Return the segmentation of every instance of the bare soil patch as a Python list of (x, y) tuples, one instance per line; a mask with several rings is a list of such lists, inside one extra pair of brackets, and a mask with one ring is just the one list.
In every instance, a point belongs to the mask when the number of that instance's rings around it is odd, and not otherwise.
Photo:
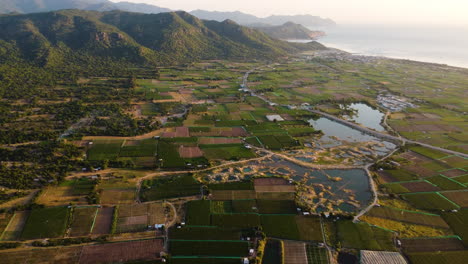
[(190, 147), (180, 146), (178, 151), (181, 158), (191, 158), (202, 157), (203, 155), (203, 153), (199, 147)]
[(456, 238), (436, 238), (432, 239), (401, 239), (403, 249), (407, 252), (423, 252), (444, 251), (450, 251), (463, 250), (464, 248), (462, 241)]
[(99, 208), (94, 225), (92, 232), (93, 235), (101, 235), (110, 233), (110, 231), (114, 209), (113, 207), (101, 207), (103, 208)]
[(407, 189), (411, 192), (427, 192), (438, 191), (442, 190), (438, 187), (424, 181), (422, 182), (416, 182), (402, 183), (401, 185)]
[(444, 174), (443, 175), (450, 178), (460, 176), (467, 174), (467, 172), (463, 170), (459, 169), (453, 169), (451, 170), (444, 171), (440, 174)]
[(259, 186), (279, 185), (290, 185), (288, 180), (281, 178), (257, 178), (259, 179), (254, 179), (254, 184), (256, 187)]
[(228, 138), (216, 137), (213, 137), (209, 138), (200, 138), (199, 140), (199, 144), (233, 144), (242, 143), (242, 140), (237, 138)]
[(160, 239), (149, 239), (151, 240), (146, 240), (126, 242), (115, 243), (99, 245), (87, 246), (83, 248), (81, 257), (79, 262), (80, 264), (95, 263), (119, 263), (140, 260), (144, 260), (148, 261), (160, 259), (160, 253), (163, 249), (163, 241)]
[(300, 242), (284, 241), (284, 250), (285, 264), (301, 264), (308, 263), (307, 260), (307, 255), (306, 253), (305, 244)]
[(468, 206), (468, 191), (458, 191), (454, 192), (447, 192), (441, 193), (450, 200), (454, 202), (458, 205), (463, 208), (467, 208)]
[(255, 186), (255, 191), (258, 192), (290, 192), (294, 193), (295, 191), (295, 186), (291, 185), (271, 185), (269, 186)]

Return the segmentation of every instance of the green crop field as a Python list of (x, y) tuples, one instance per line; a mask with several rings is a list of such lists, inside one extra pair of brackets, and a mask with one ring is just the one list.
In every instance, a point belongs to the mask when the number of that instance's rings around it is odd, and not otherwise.
[(72, 195), (76, 195), (76, 196), (89, 194), (93, 189), (96, 184), (96, 182), (97, 181), (86, 178), (78, 178), (80, 179), (67, 180), (59, 184), (60, 187), (70, 187), (70, 191)]
[(468, 210), (464, 209), (466, 210), (461, 210), (457, 212), (446, 212), (442, 214), (443, 217), (448, 224), (455, 233), (456, 234), (461, 237), (465, 246), (468, 246)]
[(206, 158), (212, 160), (216, 160), (220, 159), (225, 160), (237, 160), (250, 158), (254, 158), (256, 155), (249, 149), (245, 148), (245, 146), (241, 144), (231, 144), (227, 146), (223, 145), (203, 145), (202, 150)]
[(256, 200), (232, 200), (232, 209), (234, 213), (258, 213), (258, 209), (257, 205)]
[(439, 252), (431, 252), (411, 253), (407, 255), (412, 264), (453, 264), (458, 263), (460, 264), (465, 263), (468, 258), (468, 251), (449, 251), (443, 252), (437, 251)]
[(241, 237), (241, 232), (237, 229), (230, 228), (208, 227), (194, 227), (186, 226), (181, 228), (172, 228), (169, 233), (170, 235), (170, 239), (189, 240), (239, 240)]
[(191, 175), (182, 175), (165, 178), (158, 178), (151, 180), (147, 180), (143, 181), (141, 190), (140, 194), (140, 198), (144, 201), (151, 201), (177, 197), (190, 196), (197, 195), (201, 195), (201, 184)]
[(284, 252), (283, 253), (283, 248), (281, 244), (282, 242), (279, 240), (272, 239), (268, 239), (265, 246), (264, 253), (261, 264), (283, 264), (282, 260)]
[(65, 232), (67, 226), (68, 218), (70, 211), (67, 207), (54, 207), (50, 208), (43, 208), (33, 209), (28, 217), (21, 236), (22, 239), (52, 238), (59, 237), (63, 236)]
[(126, 142), (120, 151), (120, 157), (154, 157), (156, 153), (157, 149), (157, 140), (153, 139), (145, 139), (147, 140), (134, 141), (130, 141), (132, 142), (126, 141)]
[(70, 225), (70, 236), (84, 236), (90, 234), (98, 208), (96, 207), (77, 207), (73, 209), (72, 221)]
[(211, 220), (210, 217), (211, 201), (207, 200), (198, 200), (196, 201), (191, 201), (187, 203), (187, 207), (186, 220), (188, 225), (197, 226), (206, 226), (210, 225)]
[(338, 239), (341, 243), (342, 247), (359, 249), (378, 250), (394, 251), (395, 249), (392, 238), (393, 236), (392, 232), (381, 229), (370, 225), (365, 223), (354, 223), (351, 221), (339, 221), (336, 223), (337, 227)]
[(432, 177), (426, 179), (430, 182), (444, 190), (457, 190), (466, 189), (466, 187), (460, 183), (453, 179), (452, 179), (439, 175)]
[(230, 182), (215, 184), (208, 184), (208, 189), (213, 190), (253, 190), (254, 188), (253, 182), (251, 181), (240, 181), (236, 182)]
[(311, 216), (296, 216), (296, 220), (298, 229), (299, 230), (300, 240), (307, 241), (323, 241), (323, 233), (319, 217)]
[(261, 226), (260, 217), (258, 214), (216, 214), (211, 216), (211, 224), (215, 226), (225, 227), (246, 228), (251, 228)]
[(92, 146), (88, 151), (87, 155), (88, 159), (92, 161), (107, 160), (115, 160), (119, 156), (121, 145), (122, 147), (123, 141), (124, 140), (114, 140), (110, 139), (108, 140), (97, 140), (93, 141), (93, 145)]
[(169, 245), (170, 251), (173, 256), (213, 256), (240, 257), (248, 255), (249, 244), (245, 241), (200, 241), (194, 240), (190, 241), (184, 240), (175, 240), (173, 239), (169, 241)]
[(306, 245), (306, 249), (307, 255), (308, 264), (328, 264), (329, 262), (328, 257), (328, 253), (326, 248), (321, 248), (311, 245)]
[(226, 214), (233, 213), (233, 210), (232, 201), (211, 201), (211, 213), (214, 214)]
[(417, 208), (421, 209), (432, 210), (449, 210), (458, 209), (459, 207), (444, 197), (436, 193), (419, 193), (415, 194), (411, 194), (403, 195), (404, 198)]
[(438, 159), (443, 158), (449, 156), (448, 154), (435, 150), (419, 146), (414, 146), (409, 149), (424, 156), (434, 159)]
[(296, 214), (296, 205), (294, 201), (288, 200), (257, 200), (257, 204), (258, 208), (260, 214)]
[[(191, 258), (192, 257), (185, 257), (179, 258), (177, 257), (173, 257), (166, 263), (171, 264), (239, 264), (240, 262), (240, 258), (238, 257), (229, 258), (221, 257), (217, 258), (213, 257), (197, 257), (199, 256)], [(150, 263), (153, 264), (153, 262)]]
[(296, 221), (296, 215), (261, 215), (261, 223), (264, 231), (267, 237), (288, 239), (293, 240), (300, 240), (300, 236)]
[(366, 215), (376, 217), (383, 218), (403, 222), (422, 225), (430, 226), (438, 228), (449, 228), (441, 216), (435, 214), (431, 214), (418, 212), (414, 212), (386, 207), (373, 207)]

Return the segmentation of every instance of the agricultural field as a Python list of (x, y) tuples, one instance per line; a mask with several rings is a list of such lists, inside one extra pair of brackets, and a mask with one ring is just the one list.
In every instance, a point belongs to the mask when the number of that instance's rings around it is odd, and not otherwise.
[(380, 250), (385, 250), (392, 251), (396, 249), (393, 243), (393, 233), (389, 231), (376, 227), (374, 227), (366, 223), (354, 223), (350, 221), (340, 221), (336, 223), (337, 227), (338, 239), (341, 243), (342, 247), (349, 248), (359, 249)]
[(321, 248), (311, 245), (306, 245), (307, 263), (310, 264), (329, 264), (329, 256), (326, 248)]
[(361, 250), (360, 253), (360, 263), (365, 264), (376, 264), (383, 263), (402, 264), (406, 264), (407, 262), (405, 258), (399, 253), (398, 252), (376, 251)]
[(95, 222), (98, 212), (98, 207), (74, 207), (73, 210), (72, 219), (70, 225), (70, 236), (85, 236), (90, 234), (94, 226)]
[(83, 205), (88, 203), (86, 196), (93, 191), (96, 181), (85, 178), (79, 178), (81, 179), (69, 180), (65, 181), (56, 186), (50, 186), (41, 191), (36, 201), (38, 204), (42, 204), (48, 206), (54, 206), (67, 205), (71, 203), (76, 204)]
[(307, 260), (306, 246), (303, 242), (287, 241), (283, 241), (284, 247), (284, 263), (287, 264), (298, 264), (307, 263), (308, 259)]
[(80, 264), (103, 263), (128, 262), (137, 261), (152, 261), (160, 259), (160, 253), (163, 249), (163, 243), (162, 239), (150, 239), (146, 240), (140, 240), (124, 242), (112, 243), (97, 245), (84, 246), (82, 250), (79, 262)]
[(468, 229), (466, 224), (468, 220), (468, 210), (461, 210), (457, 212), (446, 212), (442, 214), (442, 215), (444, 219), (455, 233), (457, 235), (461, 237), (465, 246), (468, 246)]
[(171, 252), (173, 256), (217, 256), (236, 257), (248, 256), (249, 245), (247, 241), (208, 241), (186, 240), (177, 240), (173, 239), (169, 241), (169, 247)]
[(411, 253), (407, 254), (408, 257), (412, 264), (437, 264), (444, 263), (444, 264), (461, 263), (459, 264), (465, 263), (468, 258), (468, 251), (438, 251), (434, 252), (423, 252)]
[(191, 175), (181, 175), (173, 177), (165, 178), (159, 178), (151, 180), (147, 180), (143, 181), (141, 188), (140, 197), (142, 201), (152, 201), (165, 199), (170, 198), (189, 196), (201, 195), (201, 184)]
[(0, 239), (3, 241), (12, 241), (20, 239), (21, 235), (22, 232), (25, 225), (30, 212), (28, 211), (18, 211), (14, 213), (6, 224)]
[(102, 208), (98, 208), (98, 211), (96, 216), (94, 225), (92, 230), (92, 234), (95, 235), (100, 235), (109, 234), (111, 231), (111, 227), (114, 209), (113, 207), (100, 207)]
[(284, 242), (280, 240), (271, 239), (267, 239), (261, 264), (283, 264), (283, 260), (285, 256), (284, 257), (283, 246)]
[(405, 210), (397, 209), (386, 207), (380, 206), (382, 207), (375, 207), (370, 210), (367, 215), (369, 216), (383, 218), (401, 222), (429, 226), (437, 228), (450, 228), (448, 226), (440, 215), (426, 213), (416, 212)]
[(296, 217), (295, 215), (261, 215), (260, 220), (261, 218), (261, 224), (265, 233), (268, 237), (285, 239), (292, 240), (300, 240), (300, 235), (299, 230), (297, 226)]
[(210, 227), (212, 226), (200, 227), (187, 226), (189, 227), (177, 228), (172, 228), (170, 231), (170, 239), (183, 240), (239, 240), (241, 237), (241, 231), (237, 229), (230, 228)]
[(468, 191), (452, 191), (448, 192), (442, 192), (441, 194), (445, 197), (453, 202), (462, 208), (468, 208)]
[(80, 263), (80, 255), (82, 251), (82, 246), (76, 246), (72, 247), (58, 247), (43, 249), (8, 251), (0, 251), (0, 259), (2, 259), (2, 263), (8, 264), (27, 263)]
[(50, 208), (43, 208), (33, 209), (28, 216), (21, 235), (22, 240), (23, 239), (54, 238), (63, 236), (65, 233), (67, 225), (69, 219), (70, 209), (66, 207), (52, 207)]
[(157, 224), (165, 224), (167, 219), (166, 220), (165, 207), (162, 203), (144, 203), (140, 204), (124, 205), (119, 205), (118, 212), (116, 229), (116, 233), (138, 232), (147, 230), (148, 226), (153, 226)]
[(438, 193), (418, 193), (416, 194), (411, 194), (403, 195), (403, 198), (408, 201), (417, 208), (421, 209), (430, 210), (450, 210), (459, 209), (460, 207), (440, 194)]
[(413, 252), (423, 252), (446, 251), (455, 251), (464, 250), (465, 248), (461, 240), (457, 237), (446, 237), (444, 238), (430, 238), (426, 239), (422, 238), (410, 239), (402, 239), (401, 241), (403, 250), (408, 253)]

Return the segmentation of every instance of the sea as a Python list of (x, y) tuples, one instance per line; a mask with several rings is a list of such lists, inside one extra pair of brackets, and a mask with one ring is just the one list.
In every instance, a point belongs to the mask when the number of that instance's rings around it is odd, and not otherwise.
[(468, 68), (468, 26), (420, 26), (370, 25), (339, 25), (335, 27), (323, 29), (328, 35), (317, 40), (327, 46), (362, 55), (381, 56), (402, 59), (407, 59), (426, 62), (445, 64), (458, 67)]

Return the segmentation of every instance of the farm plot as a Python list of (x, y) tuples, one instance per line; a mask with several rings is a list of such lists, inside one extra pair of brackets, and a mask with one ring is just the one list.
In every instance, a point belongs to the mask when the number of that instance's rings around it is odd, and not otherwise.
[(383, 218), (403, 222), (409, 223), (429, 226), (439, 228), (449, 228), (449, 227), (442, 218), (441, 216), (435, 214), (431, 214), (418, 212), (414, 212), (406, 210), (395, 209), (387, 207), (381, 207), (374, 207), (366, 214), (369, 216)]
[(300, 236), (299, 235), (300, 240), (305, 241), (323, 241), (323, 235), (319, 217), (311, 216), (296, 216), (296, 221)]
[(260, 214), (296, 214), (296, 205), (294, 201), (288, 200), (257, 200), (257, 206)]
[(211, 225), (222, 227), (247, 228), (252, 228), (261, 226), (260, 217), (258, 214), (215, 214), (211, 216)]
[(431, 210), (448, 210), (459, 209), (459, 206), (455, 205), (455, 204), (438, 193), (418, 193), (416, 194), (409, 194), (403, 195), (404, 199), (408, 201), (417, 208)]
[(150, 239), (148, 240), (131, 241), (127, 242), (111, 243), (99, 245), (85, 246), (83, 248), (79, 263), (81, 264), (104, 263), (118, 263), (142, 260), (147, 261), (152, 261), (160, 259), (160, 252), (164, 250), (164, 244), (162, 239)]
[(439, 251), (435, 252), (425, 252), (411, 253), (407, 254), (409, 259), (412, 264), (460, 264), (465, 263), (468, 258), (468, 251)]
[(117, 224), (116, 232), (119, 233), (134, 232), (143, 231), (147, 229), (148, 223), (148, 204), (133, 204), (131, 205), (123, 205), (119, 206)]
[(248, 256), (249, 245), (247, 241), (208, 241), (186, 240), (169, 240), (169, 250), (173, 256), (218, 256), (235, 257), (239, 257)]
[(255, 153), (251, 149), (247, 149), (244, 145), (240, 144), (236, 145), (228, 145), (226, 146), (222, 144), (220, 145), (203, 145), (202, 150), (206, 158), (210, 160), (236, 160), (252, 158), (256, 157)]
[(468, 210), (461, 210), (457, 212), (447, 212), (442, 214), (442, 215), (445, 220), (456, 234), (461, 237), (465, 246), (468, 246), (468, 230), (467, 226), (468, 220)]
[(241, 236), (241, 232), (237, 229), (230, 228), (208, 227), (196, 227), (187, 226), (180, 228), (171, 228), (170, 233), (170, 239), (189, 240), (240, 240)]
[(212, 190), (211, 193), (211, 199), (214, 200), (235, 200), (250, 199), (254, 199), (257, 197), (255, 191), (251, 190)]
[(305, 244), (301, 242), (285, 241), (284, 242), (284, 263), (287, 264), (302, 264), (307, 263), (307, 255), (306, 251)]
[(254, 179), (254, 186), (256, 187), (263, 186), (267, 186), (284, 185), (290, 185), (289, 181), (287, 179), (276, 177), (278, 178), (258, 178)]
[(49, 238), (60, 237), (64, 235), (67, 225), (69, 215), (70, 211), (67, 207), (54, 207), (50, 208), (43, 208), (33, 209), (27, 219), (21, 237), (22, 239), (26, 239)]
[(468, 166), (468, 159), (463, 158), (458, 156), (451, 156), (438, 160), (454, 168), (462, 168)]
[(256, 194), (258, 199), (267, 200), (295, 200), (295, 195), (297, 195), (293, 192), (259, 192)]
[(467, 174), (468, 173), (464, 170), (460, 169), (449, 169), (451, 170), (446, 170), (439, 173), (445, 176), (450, 178), (459, 177)]
[(98, 211), (94, 225), (92, 230), (92, 234), (94, 235), (98, 235), (109, 234), (111, 230), (112, 219), (113, 215), (114, 209), (113, 207), (102, 207), (98, 209)]
[(397, 264), (407, 264), (407, 262), (403, 256), (400, 253), (396, 252), (380, 251), (375, 251), (361, 250), (360, 253), (361, 264), (378, 264), (382, 263)]
[(120, 157), (154, 157), (156, 153), (157, 149), (157, 140), (153, 139), (147, 139), (143, 140), (126, 140), (122, 147), (120, 151)]
[(179, 150), (178, 151), (181, 158), (194, 158), (203, 157), (203, 153), (199, 147), (195, 146), (191, 147), (179, 146)]
[(188, 196), (201, 195), (201, 184), (191, 175), (180, 175), (172, 177), (164, 178), (159, 178), (150, 180), (146, 180), (142, 183), (142, 187), (140, 193), (140, 197), (142, 201), (151, 201), (164, 199), (178, 197), (184, 197)]
[(300, 240), (300, 236), (296, 221), (296, 215), (261, 215), (261, 224), (265, 233), (267, 237), (288, 239), (293, 240)]
[(198, 200), (196, 201), (191, 201), (187, 203), (186, 218), (187, 224), (193, 226), (206, 226), (210, 225), (211, 219), (210, 220), (211, 206), (211, 202), (208, 200)]
[(1, 237), (4, 231), (10, 222), (11, 218), (12, 218), (13, 214), (9, 213), (1, 213), (0, 216), (0, 240), (3, 238)]
[(91, 232), (97, 212), (98, 208), (96, 207), (77, 207), (73, 209), (72, 220), (70, 226), (70, 236), (83, 236), (87, 235)]
[(468, 191), (456, 191), (452, 192), (442, 192), (441, 194), (450, 200), (455, 203), (459, 206), (463, 208), (467, 208), (468, 206)]
[(402, 247), (405, 252), (423, 252), (446, 251), (451, 251), (464, 250), (464, 246), (461, 240), (457, 237), (451, 238), (438, 238), (416, 239), (401, 239)]
[(395, 248), (392, 240), (393, 234), (390, 232), (370, 225), (366, 223), (354, 223), (351, 221), (338, 221), (337, 224), (337, 228), (338, 238), (341, 242), (343, 247), (350, 248), (360, 249), (381, 250), (394, 250)]
[(311, 245), (306, 245), (307, 263), (310, 264), (330, 264), (329, 260), (328, 253), (326, 248), (322, 248)]
[(258, 213), (258, 209), (257, 205), (256, 200), (232, 200), (232, 211), (235, 213)]
[(36, 201), (38, 204), (42, 204), (48, 206), (54, 206), (67, 205), (71, 203), (83, 205), (88, 203), (85, 197), (88, 194), (92, 191), (96, 183), (96, 181), (85, 178), (81, 178), (73, 180), (69, 181), (66, 181), (57, 186), (51, 186), (47, 187), (41, 192)]
[(233, 138), (215, 137), (203, 137), (198, 139), (198, 143), (202, 145), (207, 144), (241, 144), (242, 142), (242, 140), (237, 138)]
[(434, 185), (434, 183), (432, 183), (425, 181), (421, 181), (419, 182), (413, 182), (401, 183), (402, 186), (411, 192), (427, 192), (438, 191), (442, 189)]
[(428, 181), (438, 186), (443, 190), (457, 190), (466, 189), (466, 186), (460, 183), (453, 179), (449, 178), (439, 175), (433, 177), (427, 178)]
[(93, 143), (92, 147), (88, 150), (87, 154), (88, 160), (94, 161), (109, 160), (114, 160), (118, 158), (120, 151), (120, 149), (124, 141), (125, 140), (106, 139), (108, 140), (97, 140), (93, 141)]
[(255, 191), (258, 192), (273, 192), (271, 193), (277, 192), (281, 192), (294, 193), (295, 191), (295, 186), (291, 185), (272, 185), (268, 186), (255, 186)]
[(198, 257), (200, 256), (192, 257), (179, 257), (175, 256), (170, 259), (170, 260), (169, 264), (238, 264), (240, 259), (239, 257)]
[(10, 222), (6, 225), (8, 225), (5, 229), (1, 238), (2, 241), (8, 241), (17, 240), (19, 239), (24, 228), (24, 226), (28, 217), (30, 212), (28, 211), (17, 211), (19, 212), (15, 212), (13, 216), (11, 217)]
[(4, 264), (32, 263), (49, 263), (53, 264), (57, 263), (62, 264), (74, 263), (78, 263), (82, 249), (81, 245), (76, 247), (57, 247), (45, 249), (40, 249), (12, 251), (0, 252), (0, 258)]
[(266, 243), (264, 253), (261, 264), (283, 264), (283, 260), (282, 262), (284, 252), (283, 251), (282, 241), (273, 239), (268, 239)]

